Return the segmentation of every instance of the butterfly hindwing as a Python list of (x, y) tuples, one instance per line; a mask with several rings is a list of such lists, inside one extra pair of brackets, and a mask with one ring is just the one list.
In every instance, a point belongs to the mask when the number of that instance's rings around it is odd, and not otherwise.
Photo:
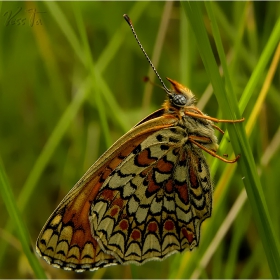
[[(132, 262), (140, 264), (148, 260), (162, 259), (173, 253), (182, 251), (187, 248), (191, 249), (198, 245), (200, 224), (203, 220), (211, 215), (211, 204), (212, 186), (207, 165), (201, 151), (187, 141), (188, 135), (182, 127), (177, 127), (166, 128), (155, 132), (146, 139), (128, 155), (108, 177), (104, 182), (91, 206), (90, 213), (90, 221), (92, 233), (104, 251), (115, 256), (118, 261), (123, 264)], [(196, 163), (197, 167), (192, 166)]]

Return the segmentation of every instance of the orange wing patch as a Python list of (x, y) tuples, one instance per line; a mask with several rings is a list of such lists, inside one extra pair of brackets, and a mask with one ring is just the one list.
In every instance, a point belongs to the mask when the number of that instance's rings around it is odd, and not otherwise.
[(74, 270), (80, 272), (86, 270), (95, 270), (102, 267), (119, 263), (112, 255), (105, 254), (100, 248), (96, 240), (92, 236), (88, 216), (89, 209), (91, 205), (90, 201), (95, 198), (98, 187), (98, 182), (99, 178), (97, 177), (94, 181), (89, 182), (77, 196), (71, 200), (69, 204), (60, 206), (54, 213), (48, 221), (39, 236), (37, 244), (37, 252), (49, 263), (57, 267), (67, 270)]

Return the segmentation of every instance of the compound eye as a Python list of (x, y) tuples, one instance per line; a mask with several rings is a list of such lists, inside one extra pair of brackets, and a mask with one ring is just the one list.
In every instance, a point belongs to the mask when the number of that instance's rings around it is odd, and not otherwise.
[(185, 95), (181, 94), (173, 94), (171, 97), (172, 100), (171, 100), (174, 105), (177, 106), (181, 107), (186, 105), (187, 103), (187, 97)]

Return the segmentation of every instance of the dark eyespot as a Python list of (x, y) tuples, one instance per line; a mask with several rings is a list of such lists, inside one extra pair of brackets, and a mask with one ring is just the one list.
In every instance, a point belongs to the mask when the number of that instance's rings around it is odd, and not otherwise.
[(185, 106), (187, 103), (187, 97), (185, 95), (181, 94), (173, 94), (171, 97), (171, 102), (176, 106), (180, 106), (178, 107)]

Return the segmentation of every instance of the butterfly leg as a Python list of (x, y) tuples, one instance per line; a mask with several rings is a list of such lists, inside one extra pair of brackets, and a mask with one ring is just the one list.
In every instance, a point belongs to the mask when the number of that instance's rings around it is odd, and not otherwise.
[(204, 137), (202, 137), (190, 135), (188, 139), (189, 141), (197, 146), (214, 157), (215, 157), (219, 159), (224, 162), (229, 163), (235, 163), (240, 157), (240, 155), (237, 155), (235, 159), (231, 160), (228, 160), (216, 154), (216, 152), (207, 148), (198, 142), (200, 139), (201, 137), (204, 143)]
[(197, 112), (195, 113), (188, 110), (187, 109), (184, 113), (189, 116), (196, 118), (201, 118), (210, 120), (216, 123), (222, 122), (225, 123), (237, 123), (242, 122), (246, 119), (244, 118), (236, 120), (227, 120), (219, 119), (212, 117), (206, 115), (202, 113), (199, 109), (194, 107), (190, 107), (191, 110)]
[(225, 132), (220, 128), (217, 126), (213, 124), (212, 123), (212, 127), (219, 131), (220, 133), (224, 135)]
[[(208, 116), (204, 114), (197, 108), (193, 106), (191, 106), (187, 109), (189, 110), (190, 108), (191, 110), (197, 112), (195, 113), (189, 111), (185, 111), (185, 114), (193, 117), (207, 119), (217, 123), (219, 122), (236, 123), (241, 122), (245, 120), (245, 118), (243, 118), (239, 120), (222, 120)], [(222, 135), (223, 134), (225, 133), (222, 129), (217, 126), (213, 124), (212, 123), (212, 127), (219, 131)]]

